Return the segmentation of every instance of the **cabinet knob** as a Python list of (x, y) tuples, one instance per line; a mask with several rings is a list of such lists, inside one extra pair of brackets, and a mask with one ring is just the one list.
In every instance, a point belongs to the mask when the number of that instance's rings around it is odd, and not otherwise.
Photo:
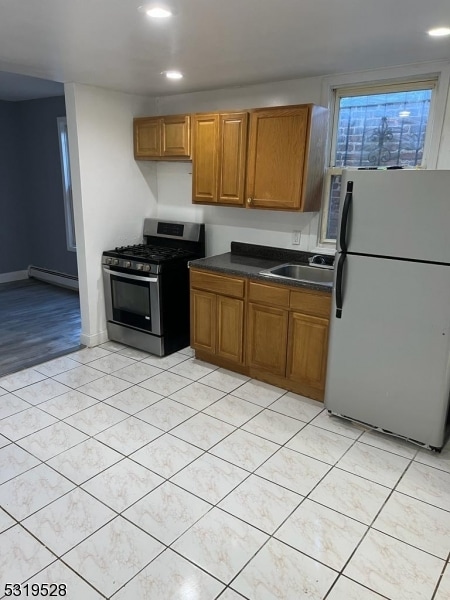
[(247, 199), (247, 204), (249, 204), (249, 206), (252, 202), (252, 198), (250, 197), (248, 198)]

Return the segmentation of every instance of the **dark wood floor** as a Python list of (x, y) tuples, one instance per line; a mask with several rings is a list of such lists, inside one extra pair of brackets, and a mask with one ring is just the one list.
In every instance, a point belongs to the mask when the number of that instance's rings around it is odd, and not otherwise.
[(77, 292), (32, 279), (0, 284), (0, 376), (8, 374), (63, 355), (80, 348), (80, 338), (81, 326), (79, 297)]

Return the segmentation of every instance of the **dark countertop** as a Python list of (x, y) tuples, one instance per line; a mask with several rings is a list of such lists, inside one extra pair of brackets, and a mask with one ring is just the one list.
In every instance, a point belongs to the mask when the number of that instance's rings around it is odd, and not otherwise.
[(189, 265), (198, 269), (230, 275), (243, 276), (253, 280), (275, 283), (289, 287), (303, 288), (330, 293), (333, 287), (318, 283), (311, 283), (267, 277), (258, 273), (262, 270), (268, 269), (287, 262), (295, 262), (308, 265), (308, 258), (314, 254), (305, 252), (240, 243), (231, 242), (231, 252), (190, 261)]

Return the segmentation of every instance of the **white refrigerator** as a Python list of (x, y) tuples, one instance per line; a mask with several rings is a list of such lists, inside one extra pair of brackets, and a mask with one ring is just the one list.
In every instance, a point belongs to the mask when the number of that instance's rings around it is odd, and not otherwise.
[(450, 171), (392, 170), (347, 171), (343, 174), (329, 344), (325, 405), (329, 412), (354, 420), (436, 450), (442, 448), (449, 428), (450, 362)]

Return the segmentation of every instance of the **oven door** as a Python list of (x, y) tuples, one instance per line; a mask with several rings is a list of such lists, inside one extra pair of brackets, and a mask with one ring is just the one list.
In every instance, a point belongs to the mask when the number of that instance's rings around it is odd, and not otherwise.
[(103, 266), (103, 272), (106, 314), (107, 320), (115, 323), (140, 329), (156, 335), (162, 335), (160, 311), (160, 282), (158, 276), (143, 276), (119, 272)]

